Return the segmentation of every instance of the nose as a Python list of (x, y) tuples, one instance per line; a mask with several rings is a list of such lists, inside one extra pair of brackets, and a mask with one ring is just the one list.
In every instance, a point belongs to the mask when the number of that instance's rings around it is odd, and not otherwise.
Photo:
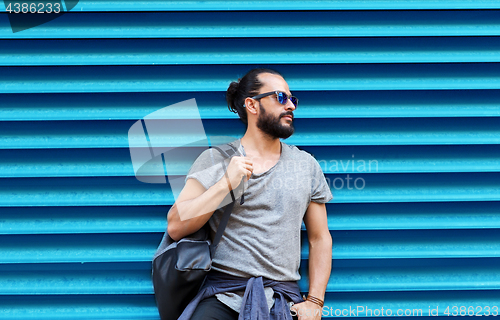
[(290, 99), (287, 99), (287, 102), (285, 106), (285, 110), (288, 110), (293, 111), (297, 108), (295, 106)]

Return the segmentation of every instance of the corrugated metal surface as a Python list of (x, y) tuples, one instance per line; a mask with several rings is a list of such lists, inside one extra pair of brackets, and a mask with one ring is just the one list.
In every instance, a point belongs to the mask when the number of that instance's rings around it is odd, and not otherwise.
[[(327, 290), (325, 315), (353, 315), (364, 317), (403, 313), (426, 316), (437, 307), (440, 316), (459, 314), (496, 314), (500, 305), (500, 10), (499, 1), (430, 1), (80, 1), (71, 12), (33, 29), (12, 33), (6, 13), (0, 14), (0, 290), (0, 319), (158, 319), (150, 278), (150, 260), (165, 228), (165, 215), (175, 199), (167, 186), (137, 182), (129, 157), (127, 131), (134, 122), (152, 112), (187, 99), (196, 98), (208, 135), (242, 136), (244, 127), (224, 105), (224, 93), (229, 83), (254, 66), (270, 66), (282, 72), (302, 104), (296, 112), (296, 134), (287, 141), (315, 154), (329, 181), (335, 198), (327, 206), (334, 244), (333, 272)], [(302, 289), (307, 289), (307, 244), (304, 240)], [(171, 172), (182, 173), (191, 163), (178, 163)]]

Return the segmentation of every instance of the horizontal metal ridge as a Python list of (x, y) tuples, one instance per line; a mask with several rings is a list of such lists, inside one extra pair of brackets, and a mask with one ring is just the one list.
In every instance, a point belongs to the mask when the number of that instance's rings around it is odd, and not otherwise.
[[(500, 286), (500, 282), (498, 258), (468, 258), (464, 259), (407, 259), (397, 260), (379, 259), (361, 260), (361, 264), (358, 260), (334, 260), (331, 275), (327, 287), (327, 292), (342, 292), (393, 291), (397, 292), (414, 291), (470, 290), (497, 290)], [(308, 290), (307, 264), (302, 264), (301, 269), (302, 277), (299, 281), (299, 287), (304, 291)]]
[(91, 263), (59, 264), (34, 264), (30, 265), (20, 264), (9, 264), (0, 266), (0, 295), (74, 295), (97, 294), (128, 295), (149, 294), (153, 293), (153, 286), (151, 280), (151, 263), (142, 262), (140, 263), (131, 263), (95, 264)]
[[(225, 92), (230, 82), (245, 74), (250, 67), (246, 65), (229, 65), (222, 68), (215, 65), (209, 65), (202, 68), (198, 66), (97, 66), (37, 67), (0, 67), (0, 93), (28, 93), (127, 92), (209, 92), (214, 91)], [(478, 63), (474, 64), (369, 64), (343, 64), (277, 65), (271, 66), (283, 74), (293, 91), (330, 91), (401, 90), (437, 90), (500, 89), (500, 63)]]
[[(378, 315), (388, 316), (392, 314), (391, 319), (402, 319), (406, 311), (406, 317), (411, 316), (417, 316), (421, 319), (425, 319), (438, 318), (437, 314), (442, 318), (459, 314), (461, 305), (471, 314), (484, 316), (488, 314), (491, 316), (496, 312), (491, 307), (498, 306), (500, 299), (500, 292), (497, 290), (450, 290), (448, 291), (425, 291), (371, 292), (328, 292), (325, 296), (325, 306), (322, 319), (333, 319), (335, 315), (347, 317), (347, 316), (356, 317), (356, 319), (372, 319)], [(397, 317), (398, 313), (402, 317)], [(430, 313), (435, 316), (429, 316)], [(463, 312), (462, 307), (462, 314), (467, 314)]]
[(126, 320), (149, 319), (159, 320), (159, 317), (153, 294), (142, 294), (138, 295), (62, 295), (0, 296), (0, 320), (23, 320), (30, 317), (38, 319), (46, 319), (50, 320), (57, 319), (122, 319)]
[[(408, 259), (400, 261), (393, 259), (380, 261), (374, 260), (363, 260), (364, 265), (352, 260), (335, 260), (326, 292), (394, 291), (451, 290), (494, 290), (500, 287), (498, 258), (478, 258), (476, 259)], [(0, 265), (0, 295), (18, 296), (35, 295), (65, 295), (98, 294), (111, 295), (122, 294), (126, 295), (151, 294), (153, 290), (151, 279), (151, 263), (84, 264), (27, 264)], [(302, 277), (298, 284), (302, 291), (307, 291), (308, 285), (307, 268), (303, 265), (301, 271)]]
[[(294, 112), (294, 118), (299, 119), (356, 118), (391, 118), (438, 117), (500, 117), (500, 90), (403, 90), (331, 91), (307, 91), (293, 90), (293, 94), (301, 100), (299, 106)], [(0, 119), (7, 121), (91, 120), (137, 120), (166, 107), (172, 108), (173, 104), (190, 99), (196, 99), (200, 119), (238, 119), (237, 115), (229, 111), (225, 99), (225, 91), (215, 92), (135, 92), (113, 93), (33, 93), (28, 95), (22, 93), (0, 94)], [(188, 119), (194, 115), (182, 109), (176, 109), (162, 115), (166, 118), (177, 119)]]
[[(215, 0), (199, 2), (194, 0), (172, 1), (144, 0), (135, 1), (113, 0), (80, 0), (71, 11), (78, 12), (96, 12), (151, 11), (245, 11), (263, 10), (265, 11), (318, 10), (398, 10), (402, 9), (409, 10), (448, 9), (498, 9), (500, 6), (497, 1), (491, 0), (443, 0), (439, 1), (425, 0), (397, 2), (384, 0), (353, 0), (349, 1), (335, 0), (321, 0), (307, 1), (291, 0), (285, 1), (281, 0), (233, 1), (227, 1)], [(2, 2), (0, 8), (5, 9)]]
[[(375, 146), (297, 146), (302, 150), (312, 154), (325, 174), (337, 174), (370, 172), (370, 167), (378, 173), (483, 172), (497, 172), (500, 165), (500, 149), (495, 145), (445, 145)], [(102, 177), (135, 176), (129, 149), (121, 148), (110, 149), (100, 148), (93, 149), (0, 149), (0, 177), (14, 178), (19, 177), (25, 178), (34, 177)], [(167, 172), (151, 172), (151, 175), (185, 175), (189, 170), (196, 156), (206, 149), (206, 147), (180, 147), (163, 155), (167, 166)]]
[(332, 202), (343, 203), (409, 202), (432, 202), (455, 201), (498, 201), (500, 197), (500, 184), (494, 181), (499, 173), (437, 173), (401, 174), (387, 174), (360, 173), (356, 174), (326, 175), (327, 182), (330, 187), (334, 197)]
[(9, 264), (30, 263), (34, 264), (45, 263), (69, 263), (108, 262), (150, 262), (162, 238), (163, 233), (146, 233), (138, 234), (129, 233), (125, 234), (88, 234), (84, 235), (78, 234), (70, 235), (66, 234), (54, 235), (6, 235), (0, 236), (1, 241), (5, 244), (0, 249), (0, 263)]
[(0, 297), (0, 319), (5, 320), (15, 320), (24, 319), (31, 317), (38, 319), (108, 319), (122, 319), (126, 320), (149, 319), (159, 320), (159, 316), (153, 295), (149, 294), (147, 295), (79, 295), (75, 296), (53, 295), (31, 296), (6, 296)]
[(450, 229), (477, 229), (500, 228), (500, 202), (466, 202), (421, 202), (407, 203), (403, 202), (385, 203), (330, 203), (326, 205), (328, 213), (328, 226), (333, 232), (345, 230), (412, 230), (419, 229), (426, 230), (439, 229), (443, 230)]
[[(476, 117), (478, 118), (405, 118), (401, 119), (379, 118), (344, 119), (319, 119), (312, 121), (305, 119), (294, 119), (295, 133), (285, 141), (289, 145), (309, 146), (410, 145), (473, 145), (498, 144), (500, 140), (500, 118)], [(143, 137), (139, 133), (127, 134), (135, 121), (52, 121), (36, 122), (3, 122), (0, 131), (0, 149), (46, 149), (69, 148), (127, 148), (131, 145), (135, 148), (144, 147)], [(158, 147), (207, 146), (203, 139), (209, 137), (214, 145), (221, 144), (224, 136), (233, 139), (241, 138), (246, 128), (240, 120), (203, 120), (204, 134), (196, 133), (189, 129), (199, 125), (198, 120), (168, 120), (158, 119), (149, 121), (160, 124), (166, 129), (155, 136)]]
[[(348, 259), (416, 259), (439, 258), (500, 258), (500, 233), (494, 229), (475, 230), (419, 230), (336, 231), (332, 232), (333, 244), (332, 254), (335, 260)], [(150, 262), (163, 236), (161, 233), (93, 234), (26, 235), (2, 235), (0, 238), (4, 244), (0, 249), (0, 264), (16, 264), (63, 263)], [(309, 259), (309, 248), (305, 234), (301, 253), (302, 259)]]
[[(328, 292), (325, 296), (325, 306), (322, 319), (334, 319), (330, 316), (349, 312), (358, 319), (366, 320), (383, 311), (384, 317), (391, 313), (396, 316), (399, 309), (402, 314), (418, 315), (420, 319), (432, 319), (426, 316), (430, 309), (435, 310), (433, 314), (450, 317), (454, 312), (453, 306), (462, 306), (465, 302), (474, 309), (475, 314), (486, 315), (485, 307), (490, 306), (489, 314), (492, 315), (491, 307), (498, 305), (500, 294), (498, 290), (452, 290), (444, 291), (372, 292)], [(79, 317), (89, 319), (117, 318), (122, 319), (159, 319), (157, 308), (152, 294), (144, 294), (140, 295), (80, 295), (0, 296), (0, 320), (14, 320), (25, 319), (27, 315), (32, 315), (38, 319), (71, 318)], [(449, 305), (449, 315), (444, 313)]]
[(116, 206), (88, 207), (66, 207), (62, 206), (50, 207), (33, 207), (1, 208), (0, 233), (4, 235), (23, 234), (97, 234), (110, 233), (114, 234), (123, 233), (145, 233), (164, 232), (166, 228), (166, 216), (170, 206), (128, 206), (124, 207)]
[[(332, 231), (333, 244), (332, 253), (334, 259), (411, 259), (444, 258), (500, 258), (500, 232), (496, 229), (479, 229), (475, 230), (396, 230), (388, 231), (384, 230), (370, 231)], [(307, 259), (309, 255), (309, 247), (306, 234), (301, 253), (303, 259)]]
[(0, 179), (0, 206), (28, 207), (37, 206), (120, 206), (140, 205), (144, 206), (165, 205), (171, 205), (175, 202), (171, 190), (164, 184), (150, 184), (139, 182), (133, 177), (127, 178), (123, 177), (105, 178), (81, 177), (83, 178), (44, 178), (38, 181), (29, 179)]
[[(247, 38), (181, 39), (66, 39), (26, 40), (0, 40), (0, 66), (52, 66), (87, 65), (168, 65), (183, 64), (187, 65), (270, 64), (379, 63), (449, 63), (499, 62), (500, 37), (441, 37), (351, 38), (295, 38), (291, 40), (287, 38)], [(287, 47), (286, 52), (281, 49)], [(36, 55), (30, 54), (37, 51)]]
[(496, 145), (417, 145), (405, 146), (375, 145), (373, 146), (334, 146), (328, 147), (306, 146), (299, 148), (312, 154), (318, 162), (323, 172), (327, 174), (342, 173), (357, 173), (364, 172), (362, 165), (373, 166), (380, 173), (389, 173), (406, 172), (410, 173), (423, 172), (472, 172), (489, 171), (496, 172), (500, 166), (500, 148)]
[[(407, 174), (400, 173), (388, 174), (377, 174), (371, 173), (359, 174), (327, 174), (326, 179), (334, 197), (331, 203), (374, 203), (397, 202), (437, 202), (460, 201), (500, 201), (500, 173), (494, 173), (429, 173)], [(138, 182), (134, 177), (119, 177), (97, 178), (88, 177), (86, 178), (5, 178), (0, 180), (0, 206), (10, 207), (41, 206), (80, 206), (169, 205), (173, 205), (174, 197), (169, 187), (164, 184), (155, 184)], [(283, 188), (292, 191), (295, 186), (279, 181), (269, 187)]]
[(219, 11), (215, 13), (210, 11), (188, 12), (122, 12), (92, 13), (75, 11), (67, 13), (51, 21), (21, 32), (13, 33), (8, 21), (7, 14), (0, 15), (0, 39), (41, 39), (80, 38), (197, 38), (232, 37), (296, 37), (375, 37), (412, 36), (496, 36), (500, 34), (499, 10), (430, 10), (404, 11), (400, 10), (376, 11), (341, 11)]
[[(447, 230), (486, 229), (500, 229), (500, 202), (488, 201), (479, 202), (469, 201), (461, 202), (433, 202), (355, 203), (328, 203), (326, 206), (328, 214), (328, 228), (334, 232), (348, 230), (432, 230), (436, 229)], [(45, 234), (146, 233), (163, 233), (166, 229), (166, 216), (170, 206), (163, 205), (153, 206), (108, 206), (104, 205), (100, 207), (66, 207), (62, 206), (48, 207), (1, 207), (2, 217), (0, 224), (0, 234), (8, 235), (21, 234)]]

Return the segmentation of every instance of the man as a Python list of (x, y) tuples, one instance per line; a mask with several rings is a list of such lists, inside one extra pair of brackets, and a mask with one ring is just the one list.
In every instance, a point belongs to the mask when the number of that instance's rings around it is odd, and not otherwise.
[[(287, 83), (278, 72), (268, 69), (253, 69), (237, 82), (231, 83), (226, 97), (230, 110), (238, 114), (247, 127), (244, 137), (231, 143), (243, 156), (232, 156), (226, 172), (216, 163), (224, 160), (221, 155), (211, 149), (202, 153), (193, 165), (186, 179), (186, 184), (168, 215), (168, 232), (171, 238), (178, 240), (198, 230), (208, 221), (214, 235), (222, 214), (222, 209), (218, 208), (232, 189), (240, 196), (244, 189), (244, 204), (236, 201), (223, 237), (214, 256), (212, 270), (204, 286), (200, 291), (198, 299), (190, 304), (180, 319), (237, 319), (240, 312), (253, 319), (265, 313), (264, 318), (279, 319), (291, 319), (290, 315), (284, 315), (282, 306), (294, 302), (289, 311), (301, 320), (321, 319), (322, 305), (331, 269), (332, 240), (328, 228), (325, 203), (332, 199), (332, 195), (317, 161), (307, 153), (280, 141), (293, 134), (294, 111), (299, 100), (292, 96)], [(296, 282), (300, 277), (298, 271), (300, 263), (300, 231), (303, 220), (306, 226), (309, 244), (309, 290), (307, 300), (303, 301), (300, 297)], [(262, 300), (268, 303), (262, 308)]]

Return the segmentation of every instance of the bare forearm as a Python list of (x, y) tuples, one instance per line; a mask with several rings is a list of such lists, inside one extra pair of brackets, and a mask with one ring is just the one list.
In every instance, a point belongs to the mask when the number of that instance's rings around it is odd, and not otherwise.
[(309, 241), (309, 294), (323, 300), (331, 272), (332, 254), (332, 240), (329, 232), (328, 235), (324, 235), (323, 237)]
[(206, 223), (225, 197), (229, 192), (228, 186), (225, 180), (221, 178), (221, 180), (194, 199), (183, 201), (175, 204), (168, 213), (168, 230), (169, 234), (174, 240), (178, 240), (198, 230)]

